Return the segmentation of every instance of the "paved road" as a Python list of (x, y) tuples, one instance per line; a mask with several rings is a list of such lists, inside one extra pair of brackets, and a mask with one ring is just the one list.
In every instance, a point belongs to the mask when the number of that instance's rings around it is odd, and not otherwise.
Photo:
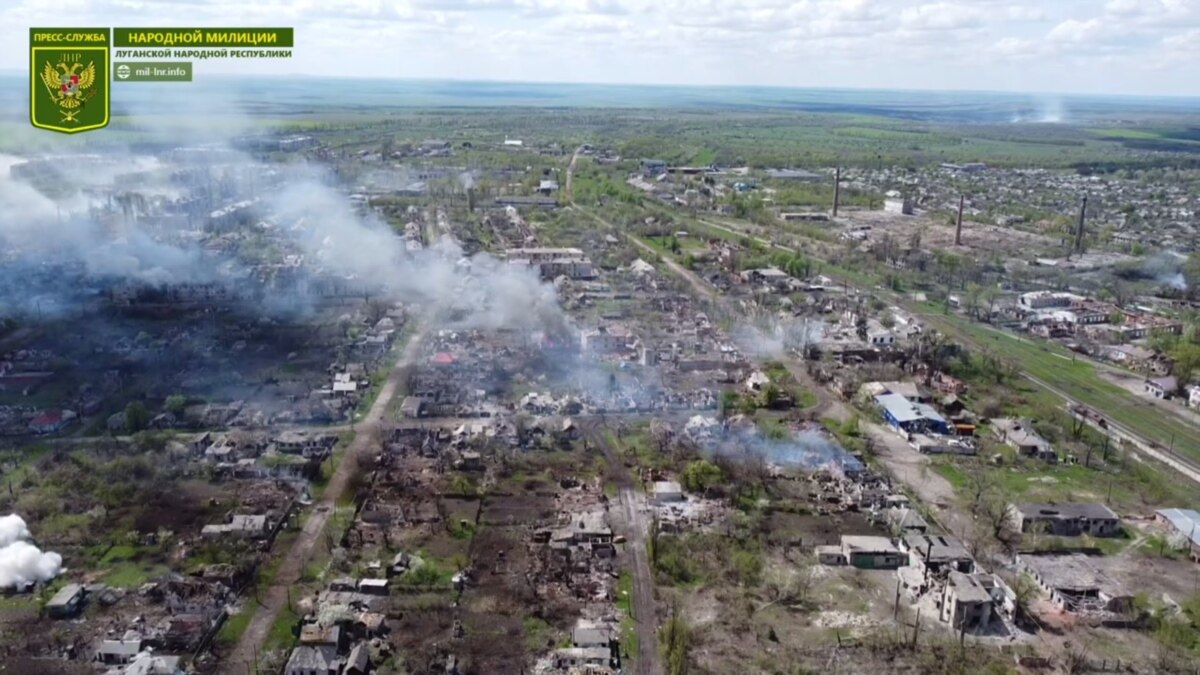
[(288, 552), (274, 554), (283, 556), (281, 565), (271, 586), (259, 593), (260, 606), (256, 608), (252, 600), (247, 600), (245, 609), (255, 613), (231, 655), (224, 660), (227, 673), (254, 672), (247, 664), (255, 663), (280, 612), (287, 604), (290, 589), (297, 584), (317, 545), (322, 539), (322, 532), (349, 484), (359, 456), (368, 456), (377, 449), (381, 432), (385, 427), (385, 415), (407, 372), (407, 368), (417, 357), (424, 332), (419, 329), (406, 346), (383, 385), (378, 396), (369, 411), (355, 426), (356, 436), (329, 481), (320, 499), (315, 505), (301, 532)]

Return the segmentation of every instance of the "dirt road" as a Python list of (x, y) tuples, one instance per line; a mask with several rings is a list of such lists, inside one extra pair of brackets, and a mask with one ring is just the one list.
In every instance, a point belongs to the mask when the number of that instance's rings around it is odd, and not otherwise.
[(630, 563), (633, 579), (633, 597), (634, 618), (639, 646), (639, 652), (636, 663), (636, 672), (640, 675), (660, 675), (663, 671), (658, 657), (657, 618), (652, 571), (650, 565), (646, 545), (646, 538), (650, 523), (645, 494), (636, 490), (631, 486), (621, 486), (619, 493), (627, 534), (627, 549), (631, 555)]
[(930, 458), (913, 448), (895, 433), (884, 426), (866, 421), (860, 421), (860, 426), (874, 441), (875, 457), (884, 464), (895, 479), (907, 486), (927, 506), (940, 525), (952, 533), (965, 539), (971, 537), (974, 529), (973, 519), (956, 504), (954, 487), (943, 477), (932, 469)]
[(663, 671), (659, 656), (657, 634), (658, 625), (653, 576), (646, 547), (646, 537), (650, 527), (649, 508), (644, 493), (637, 490), (617, 451), (603, 432), (604, 424), (589, 427), (588, 434), (595, 445), (603, 450), (606, 460), (612, 468), (618, 490), (619, 506), (609, 512), (614, 531), (625, 536), (626, 561), (633, 579), (632, 615), (638, 642), (638, 651), (632, 672), (638, 675), (662, 675)]
[(260, 591), (261, 606), (256, 607), (252, 598), (246, 601), (246, 610), (255, 612), (232, 654), (224, 660), (225, 672), (236, 673), (253, 673), (258, 657), (279, 614), (288, 601), (289, 589), (298, 583), (329, 519), (348, 486), (359, 456), (367, 455), (375, 450), (388, 406), (396, 394), (407, 372), (407, 368), (417, 357), (424, 332), (420, 330), (410, 340), (382, 386), (378, 396), (368, 412), (355, 426), (356, 435), (302, 529), (288, 552), (274, 552), (283, 556), (281, 565), (271, 586)]
[(565, 192), (566, 192), (568, 203), (574, 205), (573, 181), (573, 177), (580, 154), (583, 146), (579, 146), (572, 155), (567, 169), (566, 176)]

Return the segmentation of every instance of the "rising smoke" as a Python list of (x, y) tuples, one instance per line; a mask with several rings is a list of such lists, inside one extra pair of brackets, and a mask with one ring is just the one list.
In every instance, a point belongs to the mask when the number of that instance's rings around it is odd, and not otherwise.
[[(452, 317), (454, 325), (466, 328), (522, 328), (530, 330), (561, 331), (566, 323), (551, 285), (541, 282), (536, 273), (481, 254), (468, 258), (454, 241), (447, 238), (424, 250), (406, 251), (403, 240), (385, 223), (373, 215), (359, 215), (326, 171), (303, 165), (262, 165), (242, 155), (234, 166), (222, 166), (223, 175), (271, 177), (258, 196), (271, 235), (304, 257), (303, 274), (346, 279), (380, 297), (414, 303), (424, 310)], [(8, 274), (0, 269), (0, 314), (32, 311), (30, 298), (37, 297), (39, 314), (47, 307), (71, 307), (71, 289), (33, 289), (27, 269), (66, 263), (87, 279), (152, 286), (221, 283), (242, 287), (255, 261), (203, 250), (199, 243), (202, 224), (147, 228), (138, 221), (137, 212), (145, 203), (181, 197), (178, 186), (141, 178), (150, 175), (158, 160), (126, 151), (107, 151), (104, 159), (139, 170), (136, 185), (138, 199), (117, 227), (101, 225), (92, 215), (98, 207), (113, 206), (101, 189), (82, 191), (69, 182), (55, 199), (13, 175), (10, 168), (22, 160), (10, 156), (0, 157), (0, 257)], [(285, 297), (306, 286), (302, 284), (275, 289), (256, 306), (267, 312), (293, 311), (308, 305), (303, 297)], [(95, 185), (104, 187), (114, 176), (100, 176)]]
[(715, 435), (706, 446), (707, 451), (732, 457), (747, 456), (759, 457), (770, 464), (781, 467), (811, 471), (826, 470), (837, 473), (862, 470), (864, 465), (825, 434), (814, 429), (806, 429), (790, 432), (785, 438), (767, 438), (753, 424), (728, 430), (724, 435)]
[(789, 351), (801, 349), (820, 342), (825, 333), (825, 324), (821, 319), (806, 317), (778, 316), (766, 316), (752, 324), (740, 324), (733, 329), (733, 335), (736, 341), (745, 347), (748, 353), (759, 358), (779, 359), (785, 357)]
[(13, 588), (22, 589), (35, 583), (48, 581), (58, 575), (62, 570), (62, 557), (59, 553), (41, 551), (37, 546), (30, 542), (32, 536), (23, 518), (16, 514), (0, 517), (0, 588)]
[(1010, 121), (1015, 124), (1024, 123), (1049, 124), (1059, 124), (1067, 122), (1067, 109), (1063, 99), (1056, 96), (1046, 96), (1035, 102), (1033, 109), (1029, 110), (1023, 110), (1014, 114)]

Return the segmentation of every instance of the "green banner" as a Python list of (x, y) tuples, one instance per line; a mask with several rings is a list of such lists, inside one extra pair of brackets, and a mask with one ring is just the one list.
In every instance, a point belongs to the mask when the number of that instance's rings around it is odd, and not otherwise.
[(47, 46), (51, 47), (70, 46), (109, 46), (110, 28), (30, 28), (30, 47)]
[(212, 47), (247, 46), (268, 47), (293, 47), (294, 33), (293, 28), (252, 28), (242, 27), (240, 28), (113, 28), (113, 44), (117, 47), (164, 47), (187, 46)]
[(67, 133), (75, 133), (105, 127), (109, 121), (110, 100), (109, 93), (109, 28), (31, 28), (30, 33), (30, 120), (35, 127)]
[(133, 61), (129, 62), (113, 62), (113, 81), (118, 82), (192, 82), (193, 67), (191, 62), (179, 61)]

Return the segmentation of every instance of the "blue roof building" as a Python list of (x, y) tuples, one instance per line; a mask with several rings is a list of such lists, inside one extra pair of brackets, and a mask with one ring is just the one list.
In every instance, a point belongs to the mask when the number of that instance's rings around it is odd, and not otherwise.
[(944, 434), (949, 434), (949, 424), (934, 408), (927, 404), (911, 401), (900, 394), (883, 394), (874, 397), (875, 402), (879, 405), (888, 424), (906, 433), (933, 432)]

